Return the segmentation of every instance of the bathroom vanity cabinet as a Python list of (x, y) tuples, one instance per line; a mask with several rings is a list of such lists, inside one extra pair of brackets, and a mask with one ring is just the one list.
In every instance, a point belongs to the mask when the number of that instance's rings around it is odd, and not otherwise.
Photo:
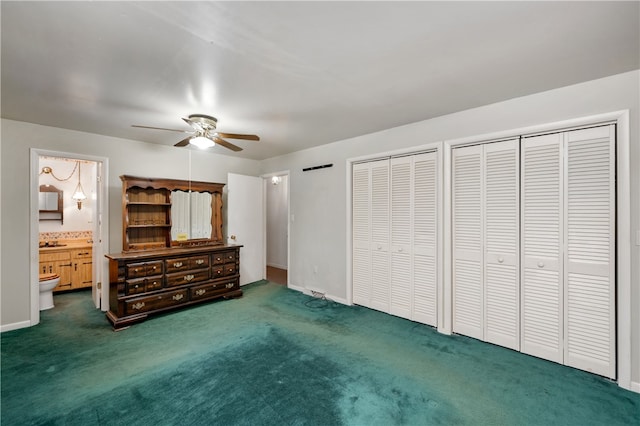
[(222, 229), (222, 193), (224, 184), (159, 178), (147, 178), (122, 175), (122, 202), (123, 252), (105, 255), (109, 260), (109, 310), (106, 315), (113, 328), (118, 330), (145, 319), (151, 315), (221, 298), (234, 298), (243, 295), (240, 286), (240, 245), (224, 245)]
[(60, 284), (54, 288), (54, 292), (73, 290), (90, 287), (92, 286), (92, 247), (89, 245), (75, 245), (69, 244), (54, 247), (40, 248), (39, 253), (39, 274), (49, 274), (54, 273), (60, 276)]

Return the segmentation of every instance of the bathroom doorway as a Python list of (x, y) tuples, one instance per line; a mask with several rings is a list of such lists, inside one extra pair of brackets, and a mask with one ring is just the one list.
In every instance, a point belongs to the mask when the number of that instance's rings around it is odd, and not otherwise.
[[(106, 172), (108, 159), (72, 153), (57, 152), (31, 149), (31, 264), (31, 324), (35, 326), (40, 320), (40, 299), (39, 274), (44, 273), (57, 273), (61, 279), (53, 294), (55, 303), (55, 295), (70, 291), (87, 291), (87, 297), (97, 309), (108, 310), (108, 280), (104, 279), (108, 271), (104, 254), (107, 243), (107, 214), (107, 182)], [(58, 203), (51, 204), (52, 192), (60, 198)]]
[(271, 174), (264, 176), (266, 192), (266, 276), (269, 281), (288, 286), (289, 282), (288, 270), (289, 260), (289, 171)]

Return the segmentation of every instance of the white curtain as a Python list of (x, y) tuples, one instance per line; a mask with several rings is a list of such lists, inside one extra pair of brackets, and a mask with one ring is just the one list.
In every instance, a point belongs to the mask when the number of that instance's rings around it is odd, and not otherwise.
[(211, 221), (212, 208), (211, 210), (212, 197), (210, 193), (189, 192), (176, 190), (172, 194), (172, 221), (171, 236), (172, 240), (177, 240), (179, 235), (184, 234), (189, 239), (210, 238), (212, 230)]

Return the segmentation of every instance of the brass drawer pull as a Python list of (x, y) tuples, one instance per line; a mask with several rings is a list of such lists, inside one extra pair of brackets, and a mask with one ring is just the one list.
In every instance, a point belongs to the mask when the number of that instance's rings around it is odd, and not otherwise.
[(195, 291), (195, 293), (197, 296), (201, 296), (205, 294), (206, 292), (206, 290), (204, 289), (199, 289)]
[(172, 265), (176, 268), (178, 268), (184, 265), (183, 264), (182, 262), (176, 262)]
[(194, 275), (190, 274), (185, 276), (184, 275), (184, 280), (186, 281), (190, 281), (194, 279), (195, 278)]
[(172, 297), (172, 298), (174, 301), (178, 301), (184, 298), (184, 295), (182, 294), (177, 294)]
[(205, 262), (204, 259), (197, 259), (195, 263), (198, 265), (202, 265)]
[(232, 288), (234, 287), (234, 283), (229, 283), (224, 287), (228, 288)]
[(138, 310), (142, 309), (145, 305), (145, 303), (143, 302), (139, 302), (132, 305), (132, 307), (133, 309)]

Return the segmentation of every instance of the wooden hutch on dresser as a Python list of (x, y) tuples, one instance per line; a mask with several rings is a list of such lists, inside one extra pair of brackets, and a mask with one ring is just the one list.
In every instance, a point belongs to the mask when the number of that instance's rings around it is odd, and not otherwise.
[(144, 178), (122, 175), (123, 252), (105, 255), (109, 260), (109, 296), (110, 310), (105, 315), (116, 330), (146, 319), (150, 315), (214, 299), (239, 297), (243, 294), (239, 286), (240, 254), (240, 245), (225, 245), (222, 230), (222, 191), (225, 184), (169, 179)]

